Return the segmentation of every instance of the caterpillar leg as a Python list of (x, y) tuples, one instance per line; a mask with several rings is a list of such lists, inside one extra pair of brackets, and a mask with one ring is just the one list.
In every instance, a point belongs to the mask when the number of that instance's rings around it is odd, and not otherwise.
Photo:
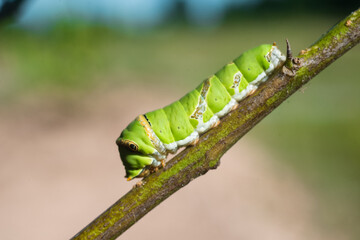
[(150, 169), (150, 171), (151, 173), (156, 172), (162, 167), (165, 167), (165, 160), (167, 159), (163, 159), (159, 161), (156, 161), (156, 165), (153, 164)]
[(231, 108), (230, 112), (238, 108), (239, 106), (239, 104), (237, 103)]
[(162, 160), (161, 161), (161, 166), (164, 168), (166, 164), (165, 161), (165, 159), (164, 159)]
[(189, 145), (192, 146), (196, 145), (199, 141), (199, 138), (194, 139)]
[(144, 177), (148, 176), (151, 172), (150, 169), (145, 169), (136, 177)]
[(221, 122), (220, 119), (217, 121), (216, 122), (212, 127), (213, 128), (217, 127), (220, 123)]
[(141, 187), (143, 185), (143, 181), (141, 180), (137, 182), (133, 187), (133, 189)]
[(255, 85), (254, 88), (250, 90), (250, 93), (249, 91), (248, 96), (252, 95), (253, 94), (254, 94), (257, 89), (257, 88)]

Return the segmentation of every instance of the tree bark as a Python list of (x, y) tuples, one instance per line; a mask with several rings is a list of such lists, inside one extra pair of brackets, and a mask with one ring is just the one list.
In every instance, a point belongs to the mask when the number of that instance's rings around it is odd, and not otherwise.
[(172, 194), (196, 178), (215, 168), (219, 165), (221, 156), (243, 136), (284, 101), (306, 83), (334, 61), (360, 42), (360, 9), (358, 9), (336, 25), (311, 46), (301, 51), (297, 57), (292, 57), (290, 46), (288, 45), (287, 59), (283, 67), (277, 70), (267, 82), (261, 85), (254, 94), (240, 102), (239, 107), (221, 119), (220, 125), (210, 130), (200, 137), (198, 144), (187, 148), (170, 160), (164, 168), (145, 178), (142, 186), (132, 189), (76, 235), (71, 239), (75, 240), (86, 239), (115, 239), (142, 217)]

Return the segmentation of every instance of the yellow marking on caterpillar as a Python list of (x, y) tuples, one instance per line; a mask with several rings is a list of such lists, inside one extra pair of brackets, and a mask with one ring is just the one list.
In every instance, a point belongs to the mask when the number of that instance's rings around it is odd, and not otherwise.
[(145, 117), (144, 115), (139, 115), (137, 118), (137, 119), (144, 128), (147, 136), (148, 136), (150, 140), (158, 152), (162, 154), (166, 154), (167, 153), (165, 148), (163, 144), (159, 138), (157, 136), (151, 127), (150, 123), (148, 121)]

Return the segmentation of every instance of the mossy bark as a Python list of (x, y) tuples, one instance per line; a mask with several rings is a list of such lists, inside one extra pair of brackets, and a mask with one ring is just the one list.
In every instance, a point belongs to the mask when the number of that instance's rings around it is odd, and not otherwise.
[(221, 119), (220, 125), (203, 134), (197, 145), (186, 148), (167, 163), (166, 167), (150, 175), (143, 180), (143, 185), (131, 190), (92, 222), (75, 236), (71, 239), (115, 239), (142, 217), (172, 194), (196, 178), (204, 174), (211, 169), (215, 169), (219, 165), (221, 156), (244, 135), (292, 94), (335, 60), (357, 44), (360, 40), (360, 8), (331, 29), (309, 48), (302, 50), (298, 56), (293, 58), (288, 48), (288, 55), (285, 65), (276, 71), (271, 78), (252, 95), (241, 102), (238, 108)]

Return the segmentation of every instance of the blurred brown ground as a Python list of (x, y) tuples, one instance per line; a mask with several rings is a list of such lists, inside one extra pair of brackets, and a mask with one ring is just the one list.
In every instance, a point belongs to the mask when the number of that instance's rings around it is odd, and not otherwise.
[[(124, 178), (124, 170), (114, 142), (121, 130), (138, 114), (163, 106), (177, 98), (169, 95), (164, 95), (165, 89), (153, 89), (146, 87), (131, 87), (120, 90), (100, 92), (88, 97), (80, 104), (49, 102), (45, 99), (25, 99), (21, 106), (17, 105), (11, 109), (1, 109), (0, 128), (0, 165), (0, 221), (1, 239), (69, 239), (130, 189), (135, 182), (126, 182)], [(329, 235), (324, 232), (313, 222), (314, 206), (311, 193), (295, 176), (291, 171), (283, 166), (277, 166), (271, 155), (256, 140), (245, 137), (223, 157), (219, 168), (195, 180), (165, 201), (147, 215), (121, 236), (120, 239), (248, 239), (274, 239), (278, 240), (317, 239), (346, 239), (341, 236)], [(136, 95), (136, 102), (129, 100)]]

